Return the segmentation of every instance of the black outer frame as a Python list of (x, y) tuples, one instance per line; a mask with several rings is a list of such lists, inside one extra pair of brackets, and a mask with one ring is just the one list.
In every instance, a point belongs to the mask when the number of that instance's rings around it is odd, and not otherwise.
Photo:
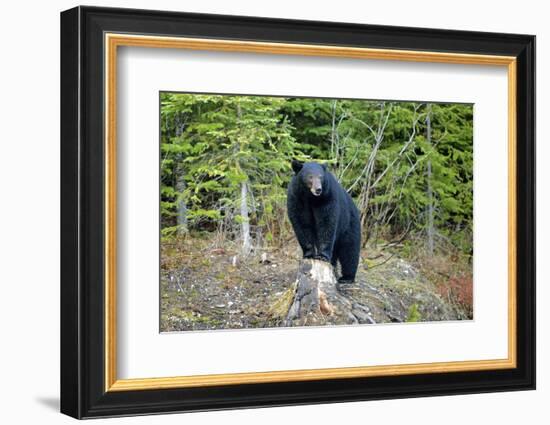
[[(61, 412), (77, 418), (81, 418), (284, 405), (288, 405), (535, 389), (535, 37), (527, 35), (488, 33), (306, 21), (90, 7), (78, 7), (61, 13)], [(312, 381), (115, 392), (104, 392), (104, 144), (104, 51), (103, 32), (111, 32), (343, 46), (517, 56), (517, 326), (517, 368), (506, 370), (425, 374)]]

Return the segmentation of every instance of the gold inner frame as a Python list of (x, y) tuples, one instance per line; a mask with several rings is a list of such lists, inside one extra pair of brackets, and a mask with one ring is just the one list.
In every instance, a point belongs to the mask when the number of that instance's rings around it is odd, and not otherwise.
[[(502, 56), (382, 49), (378, 49), (317, 45), (273, 43), (248, 41), (219, 40), (105, 33), (105, 53), (105, 256), (105, 391), (121, 391), (261, 383), (363, 377), (491, 370), (515, 368), (517, 364), (516, 351), (516, 333), (517, 329), (516, 314), (516, 255), (517, 251), (516, 212), (516, 57)], [(119, 46), (241, 52), (274, 54), (334, 57), (400, 61), (502, 66), (507, 67), (508, 77), (508, 357), (504, 359), (373, 366), (239, 373), (129, 379), (118, 379), (116, 371), (117, 354), (116, 323), (116, 207), (116, 148), (117, 50)]]

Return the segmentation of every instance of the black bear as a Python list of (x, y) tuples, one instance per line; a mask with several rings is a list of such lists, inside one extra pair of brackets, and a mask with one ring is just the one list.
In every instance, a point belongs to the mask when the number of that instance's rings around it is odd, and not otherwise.
[(359, 261), (361, 232), (359, 212), (351, 197), (328, 170), (326, 165), (313, 162), (304, 163), (297, 161), (292, 161), (292, 167), (295, 173), (288, 187), (287, 202), (288, 214), (297, 238), (302, 249), (304, 258), (313, 258), (329, 262), (335, 267), (340, 262), (342, 276), (337, 280), (341, 283), (354, 283)]

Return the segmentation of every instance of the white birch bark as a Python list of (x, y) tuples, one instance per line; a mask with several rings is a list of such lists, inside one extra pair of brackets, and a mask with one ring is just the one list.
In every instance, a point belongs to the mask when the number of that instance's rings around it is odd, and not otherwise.
[(240, 215), (241, 217), (241, 225), (242, 247), (242, 255), (247, 256), (250, 254), (252, 246), (251, 244), (250, 227), (249, 219), (248, 200), (248, 190), (246, 181), (243, 181), (241, 184)]

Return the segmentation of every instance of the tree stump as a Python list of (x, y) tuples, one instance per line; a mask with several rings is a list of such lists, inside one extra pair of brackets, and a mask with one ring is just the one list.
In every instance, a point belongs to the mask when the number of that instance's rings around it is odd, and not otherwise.
[(368, 307), (354, 300), (350, 290), (353, 286), (345, 285), (346, 289), (338, 284), (331, 264), (320, 260), (305, 259), (300, 262), (296, 281), (286, 295), (286, 301), (281, 301), (282, 305), (290, 305), (283, 321), (283, 326), (293, 326), (341, 324), (375, 323), (369, 313)]

